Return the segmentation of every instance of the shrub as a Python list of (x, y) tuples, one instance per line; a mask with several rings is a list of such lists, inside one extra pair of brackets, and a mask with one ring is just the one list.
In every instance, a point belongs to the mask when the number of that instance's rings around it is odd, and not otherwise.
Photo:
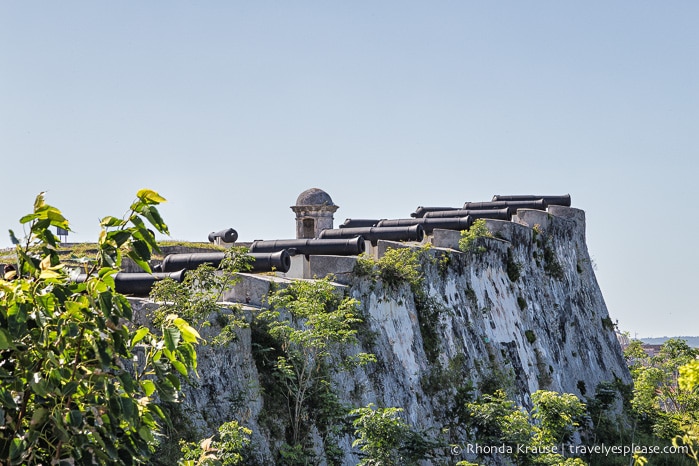
[(485, 219), (476, 219), (469, 229), (461, 232), (461, 237), (459, 243), (459, 250), (463, 252), (485, 252), (484, 246), (476, 247), (476, 241), (478, 238), (487, 237), (491, 238), (493, 235), (487, 227)]
[(16, 247), (17, 262), (15, 270), (0, 280), (0, 393), (1, 406), (0, 464), (129, 464), (145, 462), (152, 454), (161, 424), (170, 422), (159, 403), (177, 401), (180, 384), (178, 374), (185, 377), (196, 368), (195, 346), (199, 340), (198, 333), (174, 313), (165, 317), (158, 332), (145, 327), (134, 328), (131, 305), (125, 297), (115, 291), (114, 275), (119, 272), (123, 254), (128, 256), (148, 272), (151, 252), (158, 249), (153, 232), (146, 227), (146, 220), (161, 233), (169, 232), (155, 206), (164, 201), (156, 192), (141, 189), (124, 218), (103, 217), (96, 255), (81, 283), (71, 280), (59, 256), (57, 239), (49, 227), (70, 228), (59, 209), (45, 203), (43, 193), (36, 197), (33, 212), (19, 221), (29, 226), (29, 235), (22, 243), (10, 232)]

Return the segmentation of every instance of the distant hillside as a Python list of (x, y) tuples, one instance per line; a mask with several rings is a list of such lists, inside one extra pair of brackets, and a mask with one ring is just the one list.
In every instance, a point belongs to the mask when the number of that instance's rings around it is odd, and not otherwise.
[(685, 340), (690, 347), (699, 348), (699, 336), (678, 336), (676, 337), (665, 337), (643, 338), (639, 339), (646, 344), (659, 345), (672, 338)]

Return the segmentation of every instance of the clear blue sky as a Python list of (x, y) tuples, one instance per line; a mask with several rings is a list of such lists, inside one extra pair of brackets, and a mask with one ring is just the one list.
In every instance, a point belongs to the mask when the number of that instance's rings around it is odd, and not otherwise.
[(155, 189), (170, 201), (161, 209), (175, 239), (204, 240), (210, 231), (233, 226), (244, 240), (294, 237), (292, 205), (300, 192), (313, 186), (325, 189), (340, 207), (335, 218), (404, 218), (419, 205), (460, 205), (466, 201), (488, 200), (495, 193), (571, 194), (574, 206), (587, 211), (588, 244), (611, 316), (625, 329), (640, 336), (699, 335), (696, 290), (699, 286), (698, 211), (699, 102), (699, 2), (622, 1), (266, 2), (205, 1), (31, 2), (0, 2), (0, 170), (3, 186), (0, 213), (0, 247), (9, 247), (8, 228), (22, 231), (18, 224), (40, 190), (72, 220), (71, 241), (94, 241), (101, 216), (122, 214), (140, 187)]

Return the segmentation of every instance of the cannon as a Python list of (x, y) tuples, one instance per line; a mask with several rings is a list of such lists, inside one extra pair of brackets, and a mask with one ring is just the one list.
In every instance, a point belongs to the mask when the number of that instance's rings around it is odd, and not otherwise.
[(449, 211), (462, 210), (461, 208), (455, 207), (428, 207), (420, 206), (416, 208), (415, 212), (411, 213), (411, 217), (416, 218), (420, 218), (424, 217), (426, 213), (430, 212), (443, 211)]
[(570, 207), (571, 205), (571, 197), (569, 193), (564, 195), (494, 195), (492, 199), (494, 201), (528, 201), (541, 199), (548, 205), (556, 205)]
[(468, 216), (464, 217), (432, 218), (389, 219), (380, 221), (377, 227), (396, 227), (418, 225), (422, 226), (426, 234), (431, 234), (435, 228), (453, 230), (468, 230), (473, 223), (473, 219)]
[(424, 218), (438, 218), (461, 217), (469, 216), (475, 220), (481, 218), (504, 220), (510, 220), (513, 212), (509, 207), (499, 209), (467, 210), (459, 209), (461, 210), (434, 211), (425, 213)]
[(217, 232), (211, 232), (208, 236), (208, 241), (214, 243), (219, 238), (221, 242), (228, 243), (234, 243), (238, 239), (238, 235), (237, 231), (232, 228), (228, 228)]
[[(203, 264), (209, 264), (214, 267), (218, 267), (225, 257), (225, 252), (213, 252), (207, 253), (171, 254), (165, 257), (161, 265), (161, 271), (166, 272), (182, 269), (189, 270), (193, 270)], [(289, 253), (285, 250), (281, 250), (273, 253), (253, 253), (247, 254), (254, 259), (250, 272), (266, 272), (274, 270), (285, 273), (291, 268), (291, 259)]]
[[(120, 272), (114, 275), (115, 287), (116, 292), (141, 297), (148, 296), (155, 282), (161, 280), (168, 278), (182, 283), (186, 270), (179, 270), (175, 272), (163, 273), (128, 273)], [(87, 279), (87, 274), (80, 274), (75, 278), (75, 282), (82, 283)]]
[(248, 255), (254, 258), (251, 271), (252, 272), (278, 271), (284, 273), (288, 272), (291, 267), (291, 258), (289, 252), (285, 249), (280, 251), (269, 253), (249, 253)]
[(355, 228), (374, 227), (381, 219), (351, 219), (347, 218), (343, 224), (339, 225), (339, 228)]
[(254, 241), (250, 247), (250, 253), (268, 253), (275, 252), (285, 249), (292, 255), (300, 254), (308, 256), (309, 255), (359, 255), (365, 252), (365, 245), (363, 237), (356, 237), (349, 239), (299, 239)]
[(367, 241), (369, 241), (375, 246), (378, 240), (407, 241), (422, 241), (424, 237), (424, 228), (419, 225), (392, 227), (375, 227), (353, 228), (329, 229), (323, 230), (318, 237), (322, 239), (330, 238), (334, 239), (339, 238), (345, 238), (361, 236)]
[(466, 202), (464, 205), (463, 210), (487, 210), (509, 208), (512, 215), (516, 212), (517, 209), (527, 209), (546, 210), (547, 204), (543, 199), (534, 199), (532, 200), (514, 200), (508, 201), (502, 200), (498, 201), (478, 202)]

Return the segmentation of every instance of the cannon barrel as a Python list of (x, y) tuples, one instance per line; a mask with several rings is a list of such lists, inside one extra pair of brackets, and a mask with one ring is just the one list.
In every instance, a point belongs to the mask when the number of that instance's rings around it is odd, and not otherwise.
[(208, 240), (213, 243), (218, 238), (220, 238), (222, 242), (229, 243), (234, 243), (238, 239), (238, 235), (237, 231), (232, 228), (228, 228), (217, 232), (211, 232), (208, 236)]
[(547, 205), (557, 205), (569, 207), (571, 206), (571, 197), (569, 193), (564, 195), (494, 195), (492, 201), (526, 201), (542, 199)]
[(249, 253), (249, 256), (253, 257), (254, 261), (252, 265), (251, 272), (261, 272), (278, 271), (284, 273), (288, 272), (291, 267), (291, 258), (289, 252), (285, 249), (279, 251), (270, 253)]
[(306, 255), (359, 255), (365, 252), (365, 245), (363, 237), (356, 237), (348, 239), (315, 239), (263, 240), (254, 241), (250, 247), (250, 253), (267, 253), (276, 252), (286, 248), (291, 255), (301, 254)]
[(455, 207), (431, 207), (420, 206), (416, 208), (415, 212), (411, 213), (411, 217), (416, 218), (421, 218), (425, 216), (429, 212), (462, 210), (461, 208)]
[[(171, 254), (165, 257), (161, 265), (161, 270), (166, 272), (183, 269), (189, 270), (193, 270), (203, 264), (209, 264), (214, 267), (218, 267), (225, 257), (225, 252), (213, 252), (206, 253)], [(290, 269), (291, 261), (289, 253), (285, 250), (281, 250), (273, 253), (254, 253), (248, 254), (254, 259), (250, 272), (265, 272), (274, 270), (286, 273)]]
[(547, 204), (543, 199), (534, 199), (532, 200), (516, 200), (506, 201), (502, 200), (498, 201), (476, 202), (466, 202), (464, 205), (463, 210), (487, 210), (509, 208), (513, 215), (517, 209), (526, 209), (546, 210)]
[(469, 216), (474, 219), (483, 218), (503, 220), (510, 220), (513, 212), (509, 206), (501, 209), (466, 210), (462, 209), (454, 210), (426, 212), (423, 218), (438, 218), (461, 217)]
[(381, 219), (351, 219), (347, 218), (343, 224), (339, 225), (339, 228), (353, 228), (374, 227)]
[(473, 223), (473, 219), (468, 216), (464, 217), (432, 218), (421, 218), (399, 219), (382, 220), (376, 227), (393, 227), (417, 225), (422, 225), (423, 229), (426, 234), (431, 234), (435, 228), (441, 229), (458, 230), (468, 230)]
[[(168, 278), (182, 283), (186, 270), (179, 270), (175, 272), (163, 273), (128, 273), (120, 272), (114, 275), (115, 287), (116, 292), (141, 297), (148, 296), (155, 282)], [(83, 282), (87, 279), (87, 274), (81, 274), (76, 277), (75, 281), (79, 283)]]
[(195, 253), (171, 254), (165, 257), (161, 265), (161, 270), (164, 272), (168, 272), (181, 269), (190, 270), (194, 270), (202, 264), (209, 264), (214, 267), (218, 267), (225, 257), (225, 252), (212, 252), (210, 253)]
[(378, 240), (407, 241), (422, 241), (424, 237), (424, 229), (420, 224), (409, 226), (387, 227), (341, 228), (343, 229), (327, 229), (322, 231), (319, 237), (320, 239), (330, 238), (334, 239), (361, 236), (366, 240), (375, 245)]

